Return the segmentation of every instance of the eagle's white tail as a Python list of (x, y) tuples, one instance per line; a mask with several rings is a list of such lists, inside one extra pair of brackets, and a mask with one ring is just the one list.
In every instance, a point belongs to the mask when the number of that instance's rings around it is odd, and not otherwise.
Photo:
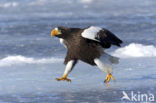
[(119, 58), (112, 56), (106, 53), (105, 53), (99, 58), (95, 58), (94, 61), (95, 63), (100, 69), (108, 74), (108, 73), (112, 73), (113, 71), (113, 69), (111, 68), (113, 68), (112, 65), (112, 64), (116, 64), (119, 63)]
[(118, 64), (119, 62), (119, 58), (112, 56), (110, 56), (110, 61), (114, 64)]
[(104, 56), (107, 57), (112, 64), (118, 64), (119, 62), (119, 58), (118, 58), (114, 56), (112, 56), (106, 53), (104, 53)]
[(108, 74), (108, 73), (112, 73), (113, 71), (113, 69), (111, 68), (113, 68), (112, 65), (113, 64), (118, 64), (119, 62), (119, 58), (112, 56), (106, 53), (105, 53), (99, 58), (95, 58), (94, 61), (95, 63), (100, 69)]

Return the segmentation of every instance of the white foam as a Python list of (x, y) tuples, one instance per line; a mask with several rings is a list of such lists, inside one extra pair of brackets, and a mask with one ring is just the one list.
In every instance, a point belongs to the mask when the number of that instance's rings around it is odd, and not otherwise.
[(84, 4), (88, 4), (93, 2), (93, 0), (80, 0), (80, 2)]
[(124, 47), (120, 48), (116, 50), (115, 51), (113, 54), (115, 56), (122, 58), (127, 58), (142, 57), (155, 57), (156, 55), (156, 47), (155, 47), (152, 45), (146, 45), (134, 43), (132, 43)]
[(61, 62), (64, 60), (61, 58), (54, 58), (56, 57), (46, 58), (36, 59), (34, 58), (26, 57), (19, 55), (17, 56), (9, 56), (4, 58), (0, 60), (0, 67), (5, 66), (17, 65), (24, 64), (41, 64), (56, 63)]
[(9, 3), (0, 4), (0, 7), (6, 8), (10, 7), (14, 7), (18, 6), (18, 3), (16, 2), (7, 2)]
[(28, 4), (33, 6), (36, 5), (43, 5), (49, 1), (47, 0), (36, 0), (31, 2)]

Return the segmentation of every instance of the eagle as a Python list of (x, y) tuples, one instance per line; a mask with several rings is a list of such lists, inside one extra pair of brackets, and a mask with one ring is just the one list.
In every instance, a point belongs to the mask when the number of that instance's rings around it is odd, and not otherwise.
[(60, 43), (66, 48), (67, 48), (67, 53), (65, 58), (64, 63), (66, 66), (63, 76), (60, 78), (56, 78), (57, 81), (66, 80), (64, 81), (70, 82), (71, 80), (67, 78), (68, 75), (72, 70), (79, 60), (80, 60), (93, 66), (97, 66), (100, 69), (107, 74), (106, 78), (104, 82), (107, 83), (112, 79), (113, 81), (114, 79), (114, 77), (112, 75), (113, 71), (113, 67), (112, 64), (118, 64), (118, 62), (119, 58), (112, 56), (103, 51), (109, 48), (113, 45), (121, 47), (120, 46), (120, 44), (123, 42), (120, 39), (107, 29), (95, 26), (90, 26), (86, 28), (71, 28), (59, 26), (59, 27), (54, 28), (51, 32), (51, 36), (53, 37), (54, 36), (59, 38), (60, 39)]

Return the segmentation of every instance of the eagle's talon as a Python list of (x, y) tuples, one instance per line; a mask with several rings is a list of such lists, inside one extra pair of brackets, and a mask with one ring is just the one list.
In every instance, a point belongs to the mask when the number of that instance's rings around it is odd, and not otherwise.
[(68, 82), (71, 82), (71, 80), (67, 78), (64, 79)]
[(67, 82), (71, 82), (71, 80), (65, 77), (60, 77), (62, 78), (56, 78), (57, 82), (58, 81), (64, 80), (62, 81), (66, 80)]
[(64, 80), (61, 78), (56, 78), (57, 82), (58, 81)]
[(114, 80), (115, 80), (111, 74), (112, 73), (108, 74), (107, 75), (105, 80), (104, 83), (108, 83), (111, 79)]

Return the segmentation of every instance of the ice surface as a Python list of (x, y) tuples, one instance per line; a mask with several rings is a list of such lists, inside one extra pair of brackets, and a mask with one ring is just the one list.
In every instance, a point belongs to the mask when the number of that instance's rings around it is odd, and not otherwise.
[[(96, 67), (91, 66), (81, 62), (78, 63), (69, 76), (72, 81), (73, 82), (69, 83), (64, 81), (59, 82), (54, 79), (57, 77), (61, 77), (64, 71), (65, 66), (62, 63), (62, 61), (56, 63), (38, 64), (27, 64), (19, 65), (15, 64), (11, 66), (0, 67), (0, 79), (1, 77), (0, 84), (0, 100), (4, 102), (12, 101), (19, 102), (53, 102), (51, 101), (60, 102), (70, 102), (74, 103), (76, 101), (86, 102), (105, 101), (110, 101), (121, 102), (120, 98), (122, 97), (122, 90), (128, 90), (139, 91), (143, 93), (149, 92), (149, 91), (155, 94), (155, 84), (156, 86), (155, 78), (156, 80), (155, 64), (156, 58), (132, 58), (130, 59), (121, 59), (119, 65), (114, 65), (114, 70), (113, 75), (116, 81), (111, 81), (109, 87), (106, 86), (103, 81), (104, 81), (106, 74)], [(113, 95), (113, 99), (111, 95)], [(146, 61), (146, 66), (145, 64)]]
[[(144, 93), (150, 92), (156, 94), (156, 76), (155, 63), (156, 59), (155, 55), (156, 49), (156, 8), (156, 0), (116, 0), (118, 1), (110, 0), (62, 0), (60, 3), (60, 0), (1, 0), (0, 3), (0, 103), (66, 103), (87, 102), (96, 103), (116, 102), (121, 103), (122, 91), (132, 91)], [(96, 67), (91, 66), (81, 62), (78, 63), (69, 76), (72, 81), (71, 83), (64, 82), (57, 82), (55, 78), (61, 77), (64, 71), (63, 59), (65, 58), (66, 49), (60, 44), (58, 39), (50, 37), (50, 31), (57, 26), (75, 27), (84, 28), (90, 26), (96, 26), (109, 29), (111, 31), (120, 38), (124, 42), (121, 48), (113, 47), (109, 49), (108, 53), (112, 54), (121, 58), (119, 64), (114, 66), (114, 70), (113, 75), (116, 80), (110, 82), (110, 87), (107, 87), (103, 82), (105, 78), (106, 74)]]

